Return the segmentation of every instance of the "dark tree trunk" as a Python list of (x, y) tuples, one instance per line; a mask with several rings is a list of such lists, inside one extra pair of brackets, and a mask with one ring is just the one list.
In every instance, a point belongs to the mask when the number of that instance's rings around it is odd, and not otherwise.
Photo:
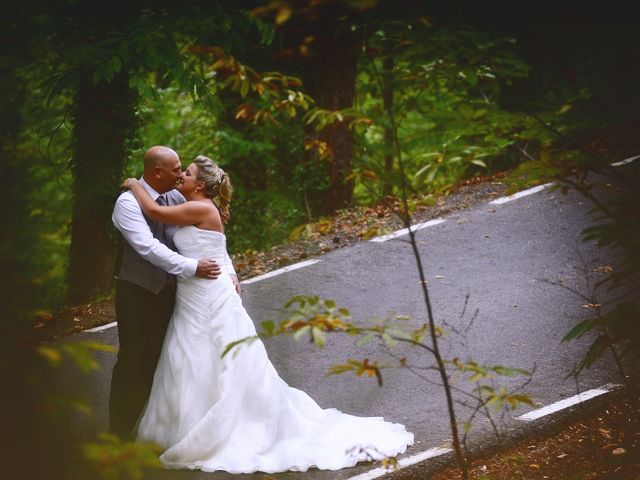
[[(309, 93), (315, 100), (319, 108), (335, 110), (353, 107), (355, 96), (355, 84), (357, 69), (357, 57), (355, 36), (349, 31), (345, 31), (332, 36), (327, 35), (317, 46), (317, 50), (309, 60), (306, 82)], [(354, 140), (353, 133), (346, 123), (338, 123), (321, 130), (317, 136), (318, 140), (325, 142), (329, 145), (332, 154), (327, 161), (327, 169), (330, 185), (324, 194), (320, 207), (321, 214), (330, 214), (351, 204), (353, 196), (354, 182), (345, 178), (353, 172)]]
[(74, 160), (73, 167), (74, 183), (73, 187), (74, 201), (71, 234), (70, 262), (68, 275), (69, 301), (73, 304), (88, 302), (98, 295), (108, 293), (112, 287), (116, 253), (116, 232), (112, 225), (111, 216), (129, 143), (135, 130), (135, 109), (137, 94), (128, 86), (128, 74), (121, 72), (109, 82), (94, 84), (88, 75), (82, 76), (77, 88), (74, 109)]
[[(393, 192), (393, 174), (395, 141), (393, 128), (387, 123), (384, 124), (384, 133), (385, 155), (384, 161), (385, 167), (385, 174), (383, 182), (383, 196), (391, 196)], [(389, 112), (393, 111), (394, 88), (393, 77), (394, 59), (391, 52), (388, 52), (383, 61), (382, 82), (382, 90), (383, 108), (385, 112)]]

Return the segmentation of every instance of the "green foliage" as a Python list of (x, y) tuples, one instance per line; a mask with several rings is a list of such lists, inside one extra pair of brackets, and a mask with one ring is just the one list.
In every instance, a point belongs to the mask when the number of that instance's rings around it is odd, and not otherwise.
[[(384, 157), (397, 158), (388, 113), (392, 114), (398, 127), (397, 136), (406, 165), (406, 175), (412, 189), (416, 191), (438, 191), (467, 176), (504, 167), (503, 158), (514, 141), (514, 134), (523, 128), (524, 116), (506, 111), (499, 103), (502, 86), (527, 75), (529, 67), (518, 57), (513, 41), (494, 38), (469, 29), (443, 27), (433, 28), (420, 22), (383, 24), (370, 34), (359, 77), (359, 108), (376, 123), (361, 138), (362, 152), (358, 160), (358, 169), (375, 172), (378, 177), (393, 185), (399, 185), (397, 165), (384, 161)], [(363, 200), (370, 199), (370, 194), (360, 187), (360, 195)]]
[(69, 108), (69, 99), (62, 96), (47, 104), (42, 79), (50, 73), (50, 69), (45, 63), (38, 63), (16, 73), (13, 82), (19, 82), (28, 93), (13, 110), (16, 131), (3, 147), (3, 159), (1, 171), (3, 178), (0, 214), (4, 227), (0, 236), (0, 254), (2, 269), (5, 273), (0, 283), (5, 296), (11, 302), (3, 302), (1, 321), (20, 323), (26, 318), (31, 319), (38, 311), (61, 306), (66, 299), (65, 279), (68, 249), (70, 240), (68, 231), (71, 206), (70, 188), (71, 178), (68, 168), (70, 156), (68, 148), (70, 130), (66, 116)]
[(91, 371), (101, 368), (93, 355), (95, 351), (110, 352), (117, 352), (117, 348), (109, 345), (91, 341), (81, 341), (83, 342), (66, 343), (59, 347), (44, 345), (37, 348), (38, 354), (47, 360), (51, 366), (55, 368), (60, 366), (65, 356), (75, 363), (81, 369), (83, 373), (87, 374)]
[(145, 98), (139, 109), (142, 123), (138, 142), (145, 147), (133, 152), (128, 169), (133, 175), (141, 172), (139, 159), (150, 144), (165, 144), (173, 146), (182, 157), (184, 167), (195, 155), (204, 154), (211, 157), (230, 173), (235, 192), (232, 210), (232, 221), (229, 227), (230, 247), (232, 251), (270, 247), (286, 240), (292, 228), (309, 215), (315, 192), (324, 187), (323, 175), (315, 163), (299, 160), (304, 157), (302, 123), (302, 113), (311, 106), (312, 101), (299, 90), (300, 80), (275, 72), (260, 73), (245, 65), (218, 47), (201, 47), (196, 50), (198, 61), (203, 72), (209, 101), (203, 101), (197, 96), (187, 93), (177, 84), (155, 91), (153, 96)]
[(89, 463), (88, 473), (93, 478), (107, 480), (129, 479), (134, 480), (142, 479), (145, 472), (153, 468), (161, 469), (162, 465), (158, 457), (162, 453), (162, 449), (156, 445), (139, 442), (121, 442), (116, 436), (103, 433), (94, 442), (87, 442), (82, 445), (83, 458)]

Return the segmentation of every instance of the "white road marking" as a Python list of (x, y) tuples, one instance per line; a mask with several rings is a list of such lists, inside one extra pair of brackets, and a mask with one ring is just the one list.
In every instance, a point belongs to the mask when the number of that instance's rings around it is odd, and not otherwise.
[(602, 387), (586, 391), (579, 394), (554, 403), (533, 411), (527, 413), (516, 418), (523, 421), (532, 421), (542, 417), (570, 407), (607, 393), (619, 387), (619, 385), (613, 384), (609, 384)]
[(624, 165), (632, 162), (639, 158), (640, 158), (640, 155), (632, 157), (616, 162), (611, 164), (611, 166), (616, 167)]
[[(592, 389), (533, 411), (527, 413), (516, 418), (525, 421), (531, 421), (567, 408), (577, 404), (607, 393), (608, 393), (622, 386), (618, 384), (608, 384), (598, 388)], [(401, 469), (428, 459), (443, 455), (453, 451), (449, 448), (436, 447), (406, 458), (399, 459), (396, 470)], [(379, 467), (353, 477), (346, 478), (346, 480), (372, 480), (394, 471), (395, 470)]]
[[(403, 228), (394, 232), (371, 239), (370, 241), (379, 243), (383, 242), (402, 236), (406, 235), (410, 232), (407, 228)], [(442, 223), (446, 221), (445, 219), (435, 219), (429, 221), (417, 224), (411, 226), (411, 231), (416, 231), (432, 226)]]
[(520, 198), (526, 196), (539, 192), (553, 185), (553, 183), (548, 183), (546, 184), (540, 185), (529, 189), (518, 192), (512, 195), (506, 197), (502, 197), (492, 201), (488, 204), (494, 205), (498, 205), (506, 203)]
[(285, 273), (301, 268), (318, 263), (322, 260), (319, 259), (310, 259), (278, 269), (240, 282), (245, 285), (253, 283)]
[(98, 332), (117, 326), (117, 322), (114, 322), (86, 330), (83, 331), (86, 332), (94, 333)]
[(380, 467), (347, 479), (345, 480), (371, 480), (415, 464), (428, 459), (443, 455), (452, 451), (450, 448), (435, 447), (420, 453), (407, 457), (399, 459), (397, 465), (397, 469), (388, 469)]

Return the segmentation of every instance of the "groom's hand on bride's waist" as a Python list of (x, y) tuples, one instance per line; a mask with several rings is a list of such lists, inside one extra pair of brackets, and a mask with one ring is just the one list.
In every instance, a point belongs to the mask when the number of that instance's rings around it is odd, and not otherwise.
[(210, 279), (217, 279), (220, 275), (221, 269), (218, 265), (214, 260), (205, 258), (198, 260), (198, 263), (196, 271), (196, 276), (203, 278)]

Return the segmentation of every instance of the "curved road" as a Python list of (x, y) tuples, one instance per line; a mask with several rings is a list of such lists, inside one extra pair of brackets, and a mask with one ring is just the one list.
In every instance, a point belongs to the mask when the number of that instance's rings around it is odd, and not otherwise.
[[(548, 188), (501, 204), (487, 204), (444, 217), (444, 222), (421, 229), (416, 233), (426, 270), (436, 319), (466, 331), (465, 339), (451, 334), (442, 342), (447, 358), (472, 359), (481, 364), (493, 364), (537, 370), (526, 390), (542, 406), (595, 387), (619, 380), (610, 360), (606, 358), (581, 376), (578, 383), (567, 376), (583, 353), (589, 338), (561, 344), (563, 335), (588, 312), (582, 299), (550, 281), (585, 291), (585, 272), (615, 262), (607, 252), (581, 240), (581, 232), (589, 223), (587, 211), (590, 205), (575, 193), (565, 196)], [(320, 351), (307, 343), (287, 338), (270, 339), (266, 345), (275, 368), (288, 383), (309, 393), (322, 407), (334, 407), (355, 415), (378, 416), (405, 424), (416, 435), (416, 443), (404, 456), (414, 455), (434, 447), (446, 446), (449, 436), (443, 390), (405, 370), (386, 371), (382, 389), (370, 378), (357, 378), (350, 374), (326, 377), (327, 368), (350, 358), (386, 358), (374, 345), (359, 348), (352, 339), (334, 335)], [(415, 262), (406, 235), (383, 242), (364, 242), (320, 256), (316, 264), (244, 285), (243, 302), (257, 325), (264, 319), (280, 319), (280, 308), (295, 294), (312, 294), (331, 299), (348, 308), (357, 322), (394, 313), (409, 315), (414, 326), (423, 324), (425, 316)], [(100, 429), (107, 426), (106, 406), (114, 354), (101, 354), (102, 370), (88, 379), (78, 374), (69, 374), (65, 381), (84, 384), (92, 400)], [(223, 479), (262, 478), (264, 474), (237, 475), (163, 471), (153, 474), (153, 479)], [(372, 469), (369, 465), (336, 472), (283, 473), (274, 478), (347, 479)], [(86, 332), (75, 337), (117, 345), (115, 327), (98, 332)], [(406, 346), (397, 352), (429, 366), (433, 360)], [(486, 423), (480, 418), (471, 430), (477, 435), (486, 435)], [(518, 428), (520, 422), (508, 417), (502, 424), (504, 428)], [(516, 412), (514, 416), (532, 409), (527, 407)], [(469, 389), (462, 380), (455, 385)], [(592, 279), (601, 274), (592, 271)]]

